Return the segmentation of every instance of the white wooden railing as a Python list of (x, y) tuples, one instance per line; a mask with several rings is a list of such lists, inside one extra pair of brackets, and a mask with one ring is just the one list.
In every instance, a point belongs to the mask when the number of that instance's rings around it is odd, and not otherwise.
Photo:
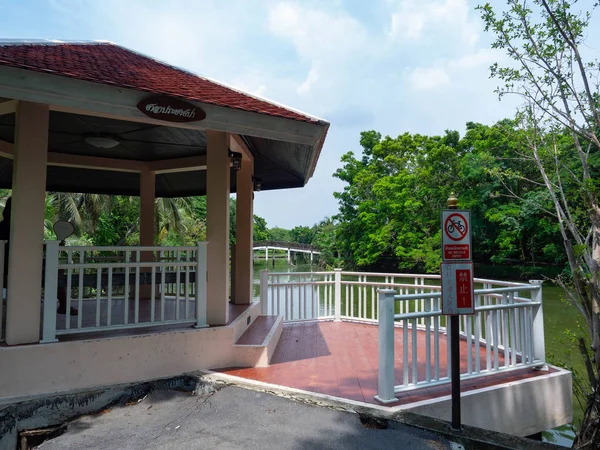
[[(337, 269), (331, 272), (277, 273), (261, 272), (261, 301), (263, 314), (282, 315), (287, 322), (321, 319), (325, 320), (370, 322), (379, 325), (379, 383), (378, 400), (393, 402), (395, 393), (450, 382), (450, 347), (447, 343), (449, 323), (441, 312), (440, 275), (424, 275), (348, 272)], [(527, 284), (475, 278), (474, 282), (482, 288), (475, 290), (476, 314), (472, 316), (462, 316), (459, 322), (461, 339), (466, 343), (466, 365), (460, 377), (467, 379), (527, 367), (544, 366), (545, 359), (541, 281), (533, 281)], [(394, 330), (400, 328), (402, 337), (402, 384), (394, 385), (394, 338), (400, 339)]]
[[(206, 326), (206, 242), (190, 247), (164, 247), (146, 246), (112, 247), (60, 246), (58, 241), (48, 241), (46, 245), (42, 342), (54, 342), (57, 335), (186, 323), (200, 327)], [(64, 314), (57, 314), (59, 289), (66, 298)], [(78, 309), (78, 315), (71, 314), (71, 307)]]
[[(384, 289), (379, 291), (379, 359), (378, 392), (376, 399), (383, 403), (396, 402), (395, 394), (403, 391), (451, 382), (450, 346), (446, 345), (447, 355), (440, 355), (440, 334), (450, 335), (450, 323), (441, 313), (441, 293), (398, 295), (394, 290)], [(539, 367), (545, 365), (545, 354), (542, 303), (542, 282), (534, 281), (529, 284), (515, 284), (511, 286), (475, 290), (475, 314), (460, 316), (460, 334), (466, 345), (466, 367), (461, 368), (461, 379), (468, 379), (526, 367)], [(395, 386), (395, 327), (402, 327), (402, 383)], [(425, 311), (397, 313), (397, 305), (416, 300), (425, 300)], [(445, 373), (441, 373), (439, 360), (445, 356), (447, 361)], [(425, 327), (417, 325), (420, 319), (425, 321)], [(530, 297), (520, 296), (524, 293), (530, 293)]]

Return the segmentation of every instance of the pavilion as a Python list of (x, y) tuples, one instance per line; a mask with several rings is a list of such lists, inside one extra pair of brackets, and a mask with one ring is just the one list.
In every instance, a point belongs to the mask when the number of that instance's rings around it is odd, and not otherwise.
[[(0, 320), (0, 365), (4, 370), (0, 385), (0, 399), (179, 374), (187, 371), (235, 363), (230, 346), (258, 315), (252, 308), (252, 259), (253, 191), (303, 187), (312, 176), (329, 127), (329, 122), (257, 97), (117, 45), (105, 42), (0, 41), (0, 188), (12, 188), (12, 211), (7, 296)], [(140, 244), (150, 256), (154, 255), (154, 198), (207, 195), (207, 227), (205, 317), (193, 317), (209, 327), (158, 331), (136, 336), (105, 334), (91, 338), (83, 334), (74, 339), (45, 340), (43, 335), (57, 320), (42, 310), (44, 197), (48, 191), (140, 196)], [(229, 259), (229, 198), (235, 191), (237, 198), (236, 246), (233, 278), (236, 284), (230, 288)], [(232, 311), (244, 311), (232, 331), (227, 325), (233, 323)], [(61, 281), (54, 280), (54, 284), (46, 285), (45, 302), (54, 306), (48, 287)], [(127, 261), (137, 276), (138, 289), (140, 267)], [(250, 306), (231, 309), (229, 290), (233, 304)]]

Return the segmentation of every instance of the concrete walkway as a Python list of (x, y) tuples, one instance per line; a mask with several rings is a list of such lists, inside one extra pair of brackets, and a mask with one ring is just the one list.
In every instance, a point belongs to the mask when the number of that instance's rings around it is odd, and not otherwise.
[(378, 429), (377, 424), (371, 421), (363, 424), (357, 414), (308, 405), (272, 395), (230, 386), (208, 394), (198, 396), (176, 391), (155, 391), (134, 405), (118, 407), (106, 412), (91, 416), (84, 416), (70, 423), (65, 434), (42, 444), (37, 448), (45, 450), (72, 448), (77, 449), (227, 449), (261, 450), (276, 449), (353, 449), (362, 450), (388, 448), (401, 449), (450, 449), (451, 445), (444, 437), (390, 421), (387, 429)]

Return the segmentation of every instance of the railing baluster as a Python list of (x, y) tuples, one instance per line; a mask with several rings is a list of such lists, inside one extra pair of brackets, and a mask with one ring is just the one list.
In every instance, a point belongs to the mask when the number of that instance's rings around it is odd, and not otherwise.
[(359, 318), (366, 318), (367, 316), (368, 302), (368, 286), (366, 285), (367, 281), (367, 277), (365, 275), (363, 278), (363, 284), (364, 282), (363, 289), (363, 310)]
[(100, 327), (101, 311), (101, 302), (102, 280), (102, 268), (100, 265), (97, 269), (96, 290), (96, 327)]
[(489, 312), (484, 313), (485, 319), (485, 331), (486, 353), (486, 369), (488, 372), (491, 368), (491, 342), (492, 338), (491, 327), (491, 315), (492, 311), (487, 311)]
[(406, 318), (403, 322), (403, 385), (408, 387), (409, 383), (409, 346), (408, 341), (409, 343), (408, 336), (409, 336), (408, 331), (408, 321)]
[[(176, 281), (174, 285), (175, 289), (175, 320), (180, 320), (180, 280), (181, 268), (179, 264), (177, 264), (175, 272), (176, 272)], [(176, 257), (176, 261), (177, 263), (181, 262), (181, 251), (177, 250), (175, 253)]]
[[(508, 310), (504, 309), (501, 313), (502, 321), (501, 320), (502, 328), (502, 342), (504, 350), (504, 367), (507, 368), (509, 367), (509, 362), (510, 358), (508, 338)], [(504, 305), (508, 304), (508, 297), (506, 293), (503, 293), (502, 304)]]
[[(303, 318), (306, 319), (311, 318), (308, 313), (307, 308), (308, 304), (307, 297), (307, 290), (308, 284), (303, 285), (303, 314), (304, 314)], [(304, 277), (304, 281), (307, 282), (307, 277)]]
[(350, 316), (353, 317), (355, 316), (354, 309), (354, 295), (356, 287), (355, 283), (351, 285), (350, 296)]
[[(375, 297), (375, 288), (373, 285), (371, 288), (371, 317), (369, 318), (374, 319), (375, 317), (375, 302), (376, 304)], [(366, 318), (368, 317), (363, 317)]]
[[(166, 287), (166, 270), (167, 266), (163, 265), (160, 269), (161, 269), (160, 276), (161, 274), (161, 282), (160, 305), (160, 320), (163, 321), (165, 320), (165, 299), (166, 291), (165, 293)], [(167, 261), (164, 262), (167, 263)]]
[(191, 253), (190, 251), (186, 251), (185, 261), (188, 265), (185, 266), (185, 283), (184, 287), (185, 303), (185, 308), (184, 319), (188, 320), (189, 316), (189, 305), (190, 297), (189, 293), (190, 289), (190, 272), (191, 266), (189, 265), (190, 261)]
[[(153, 323), (155, 322), (156, 294), (156, 267), (152, 266), (151, 269), (151, 279), (150, 304), (151, 302), (150, 309), (150, 322)], [(197, 271), (196, 276), (196, 283), (198, 283), (198, 278), (200, 275)]]
[[(475, 350), (474, 348), (475, 356), (475, 373), (479, 374), (481, 370), (480, 353), (481, 328), (481, 313), (476, 312), (474, 318), (475, 329), (474, 336), (474, 342)], [(481, 296), (476, 296), (476, 305), (480, 305), (482, 300)]]
[(345, 302), (344, 300), (345, 306), (345, 316), (348, 317), (349, 315), (349, 297), (350, 285), (346, 284), (345, 287)]
[(111, 326), (112, 324), (112, 292), (113, 286), (112, 282), (113, 272), (113, 268), (109, 266), (108, 270), (108, 274), (107, 297), (107, 326)]
[(417, 319), (412, 319), (412, 378), (412, 383), (417, 385), (418, 381), (418, 354), (417, 345), (418, 341), (417, 336)]
[(437, 316), (433, 318), (434, 320), (434, 376), (435, 380), (440, 380), (440, 359), (439, 336), (439, 318), (441, 317)]
[(72, 250), (67, 247), (67, 262), (68, 266), (67, 271), (67, 284), (66, 295), (65, 329), (71, 329), (71, 307), (72, 285), (72, 273), (73, 269), (71, 267), (72, 263)]
[(294, 284), (290, 284), (290, 297), (289, 301), (290, 307), (290, 320), (295, 320), (295, 308), (294, 293), (296, 285)]
[[(515, 318), (516, 314), (516, 310), (513, 308), (510, 312), (510, 353), (511, 365), (512, 367), (516, 366), (517, 362), (517, 353), (515, 345), (516, 343), (517, 337), (516, 322)], [(514, 293), (511, 293), (509, 297), (509, 304), (515, 304), (514, 297)]]
[[(136, 251), (136, 260), (138, 264), (135, 269), (135, 289), (134, 296), (135, 294), (134, 303), (134, 323), (137, 324), (139, 323), (139, 315), (140, 293), (140, 267), (139, 263), (141, 263), (141, 255), (140, 251)], [(155, 287), (151, 286), (151, 289)]]
[(524, 308), (525, 322), (525, 345), (526, 363), (530, 365), (533, 361), (532, 354), (532, 331), (531, 320), (532, 316), (530, 307)]
[[(79, 272), (78, 295), (78, 309), (77, 324), (77, 328), (81, 329), (83, 326), (83, 317), (84, 313), (83, 308), (83, 302), (84, 280), (85, 270), (81, 267), (78, 272)], [(80, 250), (79, 253), (79, 262), (82, 266), (84, 262), (84, 255), (85, 255), (84, 251)]]
[[(275, 288), (274, 286), (275, 291), (273, 293), (276, 298), (275, 309), (275, 315), (281, 315), (280, 304), (280, 292), (281, 288), (280, 286), (276, 286)], [(280, 283), (280, 277), (278, 276), (274, 276), (274, 280), (277, 285)]]
[[(429, 382), (431, 381), (431, 321), (431, 317), (425, 317), (425, 324), (426, 354), (426, 381)], [(424, 307), (426, 312), (431, 311), (431, 298), (425, 299)]]
[(494, 354), (493, 369), (498, 371), (499, 367), (499, 311), (497, 310), (492, 311), (493, 315), (493, 320), (492, 322), (493, 332)]
[(467, 345), (467, 373), (471, 375), (473, 371), (472, 368), (473, 351), (472, 330), (472, 316), (465, 316), (466, 322), (465, 331), (466, 329)]
[[(130, 270), (129, 266), (125, 266), (125, 280), (123, 296), (123, 303), (124, 307), (123, 310), (124, 320), (124, 324), (129, 324), (129, 309), (130, 287)], [(125, 264), (130, 262), (130, 252), (125, 250), (124, 260)]]

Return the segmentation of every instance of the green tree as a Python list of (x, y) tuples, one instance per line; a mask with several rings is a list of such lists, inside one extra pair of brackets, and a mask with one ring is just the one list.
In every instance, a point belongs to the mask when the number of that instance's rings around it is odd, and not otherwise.
[(291, 237), (291, 241), (304, 244), (311, 244), (313, 240), (314, 236), (314, 232), (310, 227), (304, 226), (296, 226), (290, 231)]
[(520, 137), (523, 148), (527, 150), (527, 158), (538, 168), (538, 180), (546, 189), (551, 201), (570, 268), (570, 278), (560, 280), (565, 287), (573, 304), (579, 308), (587, 321), (591, 346), (586, 347), (583, 335), (581, 341), (582, 355), (587, 368), (590, 385), (587, 395), (587, 407), (575, 444), (578, 448), (600, 448), (600, 434), (597, 429), (600, 418), (600, 302), (600, 205), (598, 201), (598, 190), (600, 179), (600, 96), (599, 91), (600, 65), (598, 61), (585, 59), (585, 41), (592, 16), (591, 11), (579, 12), (576, 1), (562, 0), (507, 0), (507, 11), (498, 14), (489, 4), (479, 7), (486, 29), (494, 35), (493, 48), (503, 50), (514, 63), (509, 66), (492, 65), (491, 74), (503, 83), (498, 90), (499, 95), (514, 94), (521, 96), (524, 103), (517, 116), (521, 129)]
[(254, 214), (253, 220), (254, 224), (253, 231), (253, 241), (265, 241), (269, 239), (269, 233), (267, 228), (267, 224), (265, 219)]
[(281, 228), (279, 227), (276, 227), (269, 229), (269, 240), (275, 241), (290, 242), (292, 241), (292, 235), (290, 230)]
[(398, 257), (400, 268), (415, 268), (428, 271), (438, 271), (440, 259), (440, 238), (439, 211), (444, 205), (449, 194), (457, 185), (460, 152), (458, 132), (449, 131), (443, 136), (427, 136), (405, 133), (396, 138), (384, 137), (375, 131), (361, 132), (362, 159), (357, 159), (351, 151), (342, 157), (343, 167), (333, 175), (347, 183), (343, 192), (334, 193), (341, 207), (335, 219), (339, 221), (338, 231), (340, 250), (344, 259), (348, 262), (358, 266), (367, 266), (386, 256)]

